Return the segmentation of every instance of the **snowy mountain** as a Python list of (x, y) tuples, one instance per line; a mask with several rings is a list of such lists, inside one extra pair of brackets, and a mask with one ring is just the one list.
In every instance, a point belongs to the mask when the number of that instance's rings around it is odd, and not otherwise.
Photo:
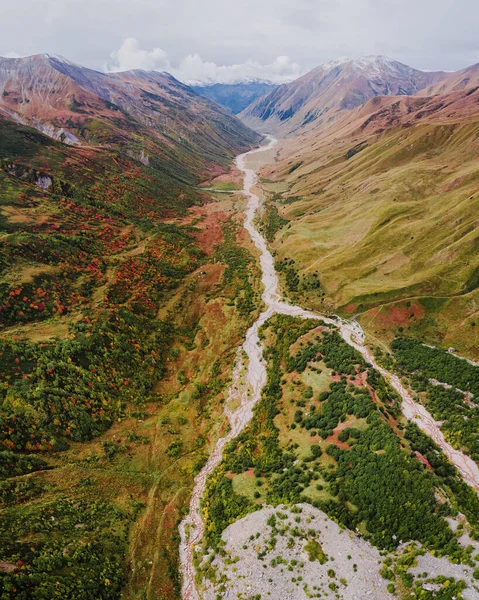
[(413, 95), (421, 90), (444, 79), (448, 75), (443, 72), (424, 72), (383, 56), (367, 56), (356, 60), (342, 58), (319, 66), (293, 82), (280, 86), (265, 97), (257, 100), (242, 113), (242, 118), (250, 125), (263, 130), (279, 129), (283, 131), (290, 131), (313, 122), (330, 122), (340, 111), (352, 109), (363, 104), (373, 97), (381, 96)]

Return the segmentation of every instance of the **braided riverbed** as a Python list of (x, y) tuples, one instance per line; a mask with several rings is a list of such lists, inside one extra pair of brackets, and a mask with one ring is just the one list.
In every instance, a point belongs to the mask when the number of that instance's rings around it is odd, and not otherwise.
[[(263, 289), (262, 299), (266, 308), (247, 332), (245, 340), (239, 352), (224, 412), (230, 424), (229, 433), (218, 440), (207, 462), (195, 479), (188, 515), (180, 524), (180, 558), (182, 578), (182, 600), (200, 600), (195, 584), (194, 551), (195, 545), (201, 541), (204, 531), (200, 503), (205, 490), (207, 478), (221, 462), (224, 448), (232, 440), (239, 435), (252, 419), (254, 406), (259, 400), (266, 381), (266, 366), (263, 356), (263, 347), (258, 334), (262, 325), (275, 314), (283, 314), (299, 318), (321, 320), (336, 327), (344, 340), (361, 353), (367, 363), (384, 376), (401, 397), (403, 414), (433, 439), (447, 457), (456, 467), (465, 481), (479, 492), (479, 468), (474, 461), (460, 451), (454, 449), (445, 439), (439, 425), (423, 406), (415, 402), (398, 377), (378, 365), (369, 349), (364, 345), (365, 335), (358, 323), (320, 315), (282, 301), (273, 258), (267, 247), (266, 241), (254, 225), (254, 220), (260, 205), (259, 196), (252, 191), (257, 181), (257, 173), (246, 166), (247, 156), (269, 150), (278, 142), (270, 136), (268, 144), (237, 157), (236, 165), (244, 174), (243, 192), (248, 198), (244, 226), (260, 253)], [(247, 356), (247, 369), (245, 382), (240, 382), (242, 367), (242, 349)], [(233, 402), (238, 408), (232, 412), (227, 406)]]

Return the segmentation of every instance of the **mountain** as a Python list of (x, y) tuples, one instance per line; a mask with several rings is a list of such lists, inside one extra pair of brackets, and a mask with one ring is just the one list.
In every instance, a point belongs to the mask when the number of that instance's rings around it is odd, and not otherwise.
[(268, 82), (244, 82), (233, 84), (222, 84), (218, 83), (210, 85), (201, 85), (192, 86), (192, 89), (201, 95), (228, 109), (234, 114), (238, 114), (259, 98), (275, 90), (278, 86)]
[[(440, 79), (413, 95), (386, 95), (373, 97), (363, 104), (346, 110), (335, 103), (330, 104), (328, 121), (323, 117), (295, 129), (285, 121), (280, 131), (289, 133), (281, 139), (276, 161), (263, 169), (264, 187), (270, 194), (266, 220), (277, 232), (271, 244), (281, 264), (293, 265), (297, 276), (288, 279), (301, 282), (289, 293), (300, 294), (316, 307), (357, 316), (372, 338), (388, 342), (401, 331), (433, 344), (458, 348), (473, 359), (479, 357), (479, 338), (476, 327), (479, 292), (479, 238), (477, 220), (479, 209), (479, 66), (475, 65), (456, 73), (430, 74), (411, 82), (412, 92), (429, 79)], [(315, 271), (321, 283), (321, 293), (308, 288), (309, 275)], [(273, 126), (273, 117), (266, 119), (265, 126)], [(400, 89), (388, 83), (391, 93)], [(344, 96), (338, 92), (335, 102)]]
[(0, 60), (0, 500), (2, 515), (0, 538), (0, 597), (99, 599), (179, 598), (177, 522), (187, 507), (194, 478), (217, 432), (211, 424), (221, 417), (223, 393), (231, 373), (236, 350), (260, 306), (259, 278), (240, 226), (239, 208), (224, 195), (214, 198), (196, 184), (230, 174), (232, 157), (261, 139), (229, 113), (166, 74), (139, 71), (104, 75), (50, 55), (29, 58)]
[(281, 85), (265, 97), (259, 99), (243, 111), (240, 116), (245, 123), (261, 131), (277, 131), (283, 134), (298, 130), (308, 125), (320, 126), (332, 122), (342, 111), (351, 110), (378, 96), (414, 95), (419, 91), (444, 79), (446, 74), (442, 72), (435, 73), (419, 71), (397, 61), (381, 56), (368, 56), (357, 60), (341, 59), (319, 66), (293, 82)]
[(418, 95), (432, 96), (439, 94), (444, 94), (452, 92), (458, 92), (466, 89), (470, 90), (472, 88), (479, 86), (479, 63), (477, 63), (459, 71), (450, 73), (447, 73), (444, 79), (423, 89)]
[(223, 165), (234, 155), (258, 140), (258, 135), (247, 128), (228, 112), (202, 97), (167, 73), (136, 71), (104, 74), (81, 66), (60, 57), (49, 55), (37, 55), (32, 57), (13, 59), (0, 58), (0, 112), (19, 123), (31, 126), (54, 138), (69, 144), (116, 148), (142, 162), (163, 160), (175, 165), (179, 177), (192, 183), (191, 174), (204, 174), (212, 164)]

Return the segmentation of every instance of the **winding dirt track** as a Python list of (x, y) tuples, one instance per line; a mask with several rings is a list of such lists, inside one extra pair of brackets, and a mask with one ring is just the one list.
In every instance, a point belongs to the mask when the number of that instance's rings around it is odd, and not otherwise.
[(402, 398), (402, 410), (407, 419), (413, 421), (436, 442), (443, 452), (455, 465), (465, 481), (479, 492), (479, 467), (467, 456), (453, 448), (445, 439), (437, 423), (423, 406), (415, 402), (398, 377), (379, 366), (371, 353), (364, 345), (364, 333), (356, 321), (343, 321), (338, 318), (332, 319), (283, 302), (279, 293), (279, 284), (272, 256), (263, 237), (254, 227), (253, 222), (260, 203), (259, 197), (251, 191), (257, 181), (257, 176), (254, 170), (247, 168), (245, 164), (246, 156), (271, 149), (278, 142), (272, 137), (267, 145), (239, 156), (236, 160), (237, 167), (244, 173), (244, 194), (249, 197), (244, 225), (261, 254), (260, 259), (264, 289), (262, 298), (267, 308), (247, 332), (242, 348), (248, 356), (246, 383), (241, 387), (239, 380), (241, 369), (241, 352), (239, 352), (233, 376), (233, 381), (228, 393), (228, 400), (239, 399), (241, 403), (238, 409), (233, 412), (226, 407), (225, 412), (231, 427), (229, 433), (218, 441), (206, 464), (195, 479), (188, 516), (180, 523), (180, 558), (182, 578), (182, 600), (200, 600), (195, 584), (195, 570), (193, 561), (194, 547), (203, 538), (204, 524), (201, 517), (200, 502), (206, 486), (206, 479), (221, 461), (224, 447), (242, 431), (252, 418), (254, 405), (259, 401), (262, 389), (266, 382), (266, 366), (263, 357), (263, 348), (258, 335), (259, 328), (274, 314), (283, 314), (306, 319), (317, 319), (338, 327), (342, 338), (361, 353), (366, 361), (386, 378)]

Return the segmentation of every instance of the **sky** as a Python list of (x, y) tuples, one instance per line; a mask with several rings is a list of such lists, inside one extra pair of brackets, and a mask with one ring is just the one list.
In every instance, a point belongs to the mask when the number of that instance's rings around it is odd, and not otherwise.
[(479, 0), (329, 0), (20, 0), (0, 0), (0, 56), (23, 56), (40, 53), (59, 54), (84, 66), (105, 71), (126, 70), (134, 68), (168, 71), (186, 83), (209, 82), (233, 83), (246, 79), (263, 79), (279, 83), (293, 79), (319, 64), (345, 56), (356, 58), (364, 55), (383, 54), (420, 69), (431, 70), (458, 70), (479, 61)]

